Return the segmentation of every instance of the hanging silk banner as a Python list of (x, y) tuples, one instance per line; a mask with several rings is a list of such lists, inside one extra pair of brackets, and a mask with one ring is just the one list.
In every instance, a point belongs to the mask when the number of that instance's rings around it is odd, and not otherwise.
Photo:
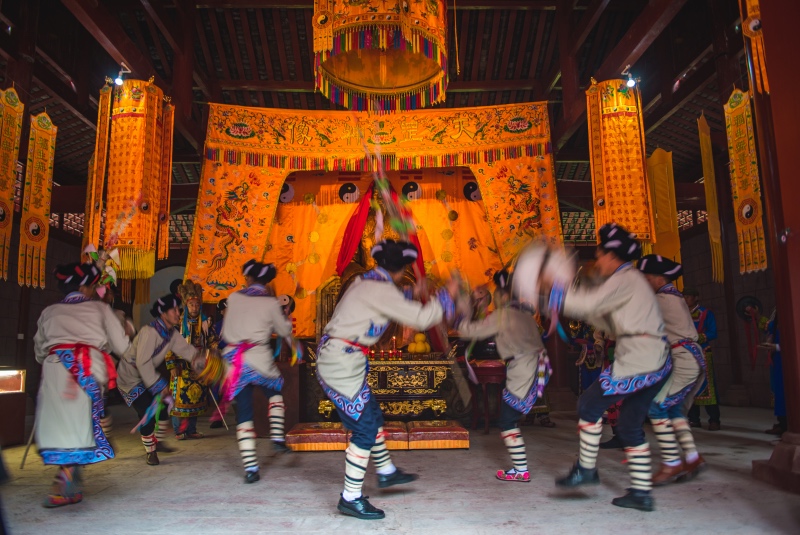
[(721, 230), (716, 189), (716, 182), (710, 128), (704, 115), (697, 119), (703, 170), (705, 196), (706, 200), (706, 216), (712, 261), (712, 280), (721, 284), (724, 280), (723, 256), (721, 238)]
[(678, 225), (678, 218), (672, 160), (672, 153), (658, 147), (647, 160), (647, 174), (651, 195), (655, 226), (656, 242), (653, 248), (653, 253), (670, 259), (681, 264), (681, 246)]
[(98, 114), (95, 151), (89, 163), (83, 244), (83, 248), (90, 244), (99, 245), (101, 241), (101, 228), (104, 203), (103, 199), (108, 158), (110, 124), (111, 116), (112, 88), (106, 84), (100, 91), (98, 103)]
[(18, 284), (41, 288), (45, 288), (46, 276), (45, 269), (49, 227), (53, 172), (57, 130), (46, 113), (31, 117), (30, 131), (22, 210), (18, 270)]
[(17, 175), (16, 171), (20, 142), (24, 106), (13, 87), (0, 92), (0, 113), (2, 113), (2, 124), (0, 124), (0, 274), (4, 281), (8, 279), (9, 256), (11, 244), (14, 210), (15, 187)]
[(749, 273), (766, 269), (767, 260), (763, 224), (760, 182), (752, 115), (749, 95), (735, 88), (728, 101), (724, 106), (730, 164), (732, 196), (739, 251), (740, 273)]
[[(173, 113), (171, 104), (166, 103), (162, 90), (149, 81), (126, 80), (114, 89), (108, 157), (106, 246), (116, 246), (120, 254), (120, 277), (129, 281), (134, 279), (141, 280), (141, 291), (137, 290), (136, 298), (149, 299), (148, 280), (154, 274), (156, 257), (166, 256), (168, 246), (158, 246), (168, 241), (169, 188), (171, 184), (171, 163)], [(101, 171), (97, 161), (101, 152), (97, 150), (95, 172)], [(130, 294), (123, 285), (123, 298), (129, 300)], [(102, 147), (102, 141), (98, 141), (97, 147)]]
[(739, 2), (740, 13), (742, 21), (741, 28), (744, 35), (748, 40), (752, 51), (753, 71), (755, 78), (750, 80), (751, 87), (756, 89), (760, 93), (770, 93), (766, 64), (766, 59), (760, 11), (759, 0), (745, 0), (746, 8), (746, 13), (741, 12), (744, 6)]
[[(376, 118), (362, 112), (294, 111), (211, 104), (204, 162), (186, 277), (204, 285), (209, 300), (217, 301), (242, 285), (241, 265), (251, 258), (264, 259), (269, 231), (287, 174), (296, 171), (363, 171), (369, 177), (380, 161), (388, 172), (468, 165), (478, 178), (474, 194), (492, 198), (488, 226), (495, 235), (496, 247), (507, 263), (522, 245), (536, 235), (556, 243), (561, 239), (560, 220), (550, 150), (550, 130), (546, 102), (463, 109), (421, 110)], [(445, 240), (454, 259), (455, 245)], [(355, 193), (342, 192), (344, 199)], [(403, 183), (394, 187), (400, 194)], [(367, 190), (369, 182), (359, 191)]]
[(641, 100), (637, 87), (630, 88), (620, 79), (598, 82), (593, 79), (590, 88), (586, 92), (595, 221), (596, 229), (609, 222), (616, 222), (638, 236), (647, 251), (656, 240), (654, 219), (646, 170)]

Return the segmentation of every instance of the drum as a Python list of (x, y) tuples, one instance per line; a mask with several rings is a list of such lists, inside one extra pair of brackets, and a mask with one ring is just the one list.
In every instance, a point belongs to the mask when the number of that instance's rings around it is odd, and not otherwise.
[(575, 254), (560, 248), (552, 248), (542, 242), (536, 242), (525, 248), (519, 255), (515, 265), (512, 280), (512, 289), (517, 298), (522, 302), (530, 306), (540, 313), (545, 315), (549, 313), (546, 305), (549, 295), (542, 295), (542, 291), (549, 292), (550, 288), (543, 288), (543, 282), (550, 281), (555, 285), (566, 287), (572, 284), (577, 273), (576, 269)]
[(217, 348), (209, 348), (202, 351), (199, 355), (200, 362), (204, 363), (202, 369), (197, 377), (197, 381), (206, 386), (213, 387), (221, 386), (228, 374), (229, 363), (223, 358), (220, 352)]

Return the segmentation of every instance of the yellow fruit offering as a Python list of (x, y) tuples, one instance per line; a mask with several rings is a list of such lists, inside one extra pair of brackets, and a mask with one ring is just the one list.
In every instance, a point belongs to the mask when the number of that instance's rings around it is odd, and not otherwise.
[(413, 342), (408, 345), (408, 352), (411, 353), (417, 353), (417, 350), (418, 344), (414, 342)]
[(415, 342), (421, 342), (423, 343), (427, 341), (426, 335), (423, 333), (418, 333), (414, 335), (414, 338)]
[(430, 353), (431, 351), (431, 347), (429, 343), (426, 342), (423, 344), (424, 348), (422, 352), (426, 353)]

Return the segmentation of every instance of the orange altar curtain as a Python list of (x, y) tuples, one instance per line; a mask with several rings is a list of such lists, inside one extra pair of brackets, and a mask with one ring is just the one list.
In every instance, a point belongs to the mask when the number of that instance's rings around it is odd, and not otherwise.
[[(186, 277), (203, 285), (207, 300), (214, 303), (242, 286), (241, 265), (252, 258), (274, 261), (273, 256), (290, 254), (281, 249), (288, 234), (321, 257), (317, 263), (306, 262), (296, 244), (292, 248), (292, 262), (297, 269), (294, 279), (284, 267), (275, 283), (277, 292), (289, 293), (293, 283), (310, 294), (316, 288), (296, 278), (301, 272), (318, 272), (319, 284), (333, 273), (344, 227), (353, 208), (325, 211), (338, 203), (351, 204), (340, 198), (341, 176), (336, 188), (325, 190), (318, 181), (312, 190), (304, 189), (308, 174), (284, 185), (285, 178), (293, 171), (350, 171), (364, 193), (372, 179), (371, 172), (380, 157), (388, 171), (416, 172), (426, 168), (470, 166), (477, 178), (477, 196), (492, 200), (483, 216), (475, 205), (459, 211), (460, 204), (468, 202), (455, 184), (443, 185), (444, 199), (433, 199), (447, 211), (459, 212), (459, 219), (441, 223), (457, 229), (471, 219), (488, 222), (466, 239), (474, 238), (472, 250), (468, 243), (460, 247), (474, 256), (480, 247), (485, 271), (495, 264), (485, 259), (494, 254), (506, 264), (531, 237), (540, 236), (552, 242), (561, 242), (560, 220), (550, 149), (549, 121), (546, 102), (466, 109), (423, 110), (376, 118), (365, 113), (279, 110), (211, 104), (204, 162)], [(428, 238), (429, 255), (425, 257), (440, 271), (442, 253), (448, 252), (458, 259), (456, 244), (442, 244), (443, 249), (436, 251)], [(290, 215), (276, 212), (281, 198), (289, 193), (288, 185), (296, 190), (292, 202), (306, 205)], [(326, 258), (319, 216), (323, 213), (337, 224), (341, 216), (341, 228), (325, 228), (331, 237), (330, 251)], [(418, 224), (425, 228), (427, 215), (440, 208), (434, 202), (426, 209), (420, 203)], [(399, 194), (404, 184), (399, 175), (391, 180)], [(321, 234), (318, 241), (310, 242), (307, 235), (315, 231)], [(273, 222), (281, 237), (270, 232)], [(462, 266), (472, 266), (473, 261), (461, 261)], [(297, 238), (295, 228), (306, 234)], [(315, 197), (308, 203), (307, 194)]]
[(641, 99), (638, 89), (627, 87), (625, 80), (617, 79), (599, 82), (592, 79), (592, 85), (586, 90), (587, 104), (587, 113), (594, 202), (595, 224), (598, 229), (606, 223), (616, 222), (638, 236), (648, 250), (656, 241), (654, 219), (646, 171), (644, 136)]

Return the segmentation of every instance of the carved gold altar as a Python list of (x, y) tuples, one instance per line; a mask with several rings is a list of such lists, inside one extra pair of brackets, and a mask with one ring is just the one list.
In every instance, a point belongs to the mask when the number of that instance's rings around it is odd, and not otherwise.
[[(380, 404), (382, 410), (387, 417), (393, 417), (402, 419), (416, 417), (428, 411), (438, 418), (446, 414), (452, 415), (458, 408), (449, 406), (448, 401), (453, 405), (452, 370), (454, 360), (439, 358), (437, 354), (415, 355), (415, 360), (401, 360), (389, 361), (371, 360), (367, 380), (373, 393)], [(318, 404), (318, 413), (327, 419), (334, 411), (334, 405), (326, 399), (319, 399)], [(311, 363), (312, 373), (315, 373), (315, 364)]]

